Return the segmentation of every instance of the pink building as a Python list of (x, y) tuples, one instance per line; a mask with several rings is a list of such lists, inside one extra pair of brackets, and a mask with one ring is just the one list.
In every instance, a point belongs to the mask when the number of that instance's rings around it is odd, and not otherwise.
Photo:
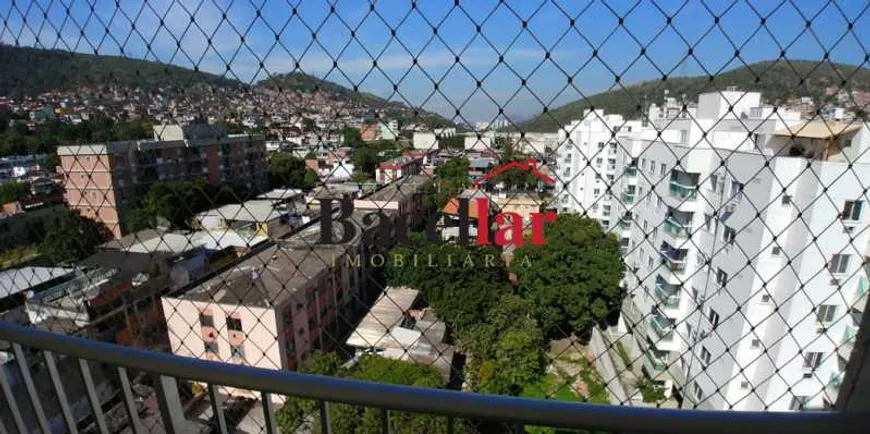
[(255, 189), (264, 189), (267, 183), (264, 141), (262, 137), (225, 134), (221, 128), (211, 125), (163, 125), (155, 127), (155, 140), (143, 140), (58, 147), (57, 151), (60, 161), (58, 171), (63, 177), (66, 192), (65, 197), (68, 204), (82, 215), (103, 223), (119, 239), (122, 235), (120, 224), (124, 214), (153, 182), (202, 178), (213, 184), (225, 183), (240, 185)]
[(421, 172), (423, 161), (422, 157), (417, 157), (403, 156), (397, 158), (385, 161), (379, 164), (376, 169), (376, 180), (378, 184), (387, 184), (405, 176), (417, 175)]

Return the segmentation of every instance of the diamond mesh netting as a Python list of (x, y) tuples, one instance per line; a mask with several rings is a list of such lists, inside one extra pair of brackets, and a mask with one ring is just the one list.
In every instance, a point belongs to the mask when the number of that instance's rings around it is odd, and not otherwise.
[[(203, 0), (10, 0), (0, 5), (0, 199), (0, 302), (1, 320), (143, 349), (221, 362), (414, 386), (611, 405), (742, 411), (828, 409), (836, 402), (867, 302), (867, 277), (870, 80), (866, 2), (504, 1), (475, 2)], [(44, 402), (42, 410), (20, 403), (18, 410), (33, 431), (40, 428), (36, 413), (45, 412), (53, 431), (165, 432), (150, 375), (6, 345), (0, 351), (11, 393), (26, 393), (28, 376)], [(231, 430), (297, 432), (354, 432), (557, 432), (551, 428), (457, 419), (277, 396), (179, 379), (179, 391), (191, 432), (218, 431), (217, 405)], [(0, 404), (0, 427), (13, 428), (15, 408)], [(74, 428), (54, 398), (62, 393), (70, 403)], [(121, 397), (134, 396), (135, 423)], [(71, 381), (52, 382), (52, 370)]]

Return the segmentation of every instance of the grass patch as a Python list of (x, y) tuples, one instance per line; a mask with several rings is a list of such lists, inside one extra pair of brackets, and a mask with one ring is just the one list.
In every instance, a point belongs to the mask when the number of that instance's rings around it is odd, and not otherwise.
[(10, 267), (34, 258), (38, 255), (38, 245), (26, 245), (17, 247), (1, 252), (0, 253), (0, 268)]
[(629, 355), (626, 349), (621, 341), (617, 341), (615, 345), (617, 353), (624, 364), (628, 369), (632, 369), (633, 361)]

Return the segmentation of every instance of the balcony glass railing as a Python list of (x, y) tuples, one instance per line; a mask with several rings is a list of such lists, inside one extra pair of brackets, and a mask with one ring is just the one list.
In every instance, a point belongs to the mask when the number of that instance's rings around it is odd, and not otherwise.
[(635, 177), (637, 173), (637, 168), (635, 167), (629, 167), (625, 169), (625, 176), (630, 177)]
[(662, 306), (670, 308), (675, 308), (679, 306), (680, 298), (679, 294), (675, 288), (669, 288), (662, 284), (656, 284), (654, 290), (654, 294), (656, 299)]
[(627, 204), (633, 203), (635, 199), (635, 193), (633, 192), (623, 192), (621, 195), (621, 199), (622, 203)]
[(675, 181), (671, 181), (669, 191), (670, 196), (685, 200), (694, 200), (697, 195), (697, 186), (689, 185), (684, 185), (679, 183)]
[(629, 218), (622, 218), (618, 221), (617, 225), (620, 229), (624, 230), (628, 230), (630, 227), (631, 223), (631, 219)]
[(669, 341), (673, 339), (674, 332), (673, 329), (673, 323), (670, 321), (657, 315), (652, 315), (650, 321), (652, 328), (659, 340), (665, 341)]
[(668, 256), (665, 252), (662, 252), (662, 259), (661, 263), (668, 269), (673, 272), (678, 273), (683, 272), (686, 267), (686, 261), (683, 259), (673, 259)]
[(674, 220), (673, 218), (669, 217), (664, 221), (663, 227), (665, 232), (677, 238), (687, 238), (691, 236), (691, 225), (682, 225)]
[(648, 349), (645, 353), (646, 357), (649, 362), (651, 367), (656, 371), (665, 371), (667, 368), (667, 361), (660, 358), (656, 355), (652, 349)]

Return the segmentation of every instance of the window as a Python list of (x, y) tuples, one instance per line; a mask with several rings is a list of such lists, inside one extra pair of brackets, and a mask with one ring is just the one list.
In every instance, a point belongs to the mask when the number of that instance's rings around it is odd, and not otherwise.
[(816, 311), (817, 322), (822, 323), (829, 323), (833, 320), (836, 310), (836, 305), (819, 305)]
[(828, 268), (831, 273), (838, 274), (845, 273), (847, 272), (850, 255), (846, 254), (835, 254), (832, 258), (828, 265)]
[(245, 355), (244, 346), (242, 345), (234, 346), (236, 345), (232, 345), (230, 346), (231, 352), (231, 357), (233, 358), (244, 359)]
[(717, 268), (716, 277), (716, 282), (720, 289), (724, 289), (728, 281), (728, 277), (727, 273), (722, 270), (721, 268)]
[(202, 327), (214, 327), (214, 323), (213, 316), (208, 314), (202, 313), (200, 313), (199, 319)]
[(205, 342), (204, 340), (203, 344), (204, 343), (205, 352), (211, 354), (217, 355), (219, 350), (218, 343), (216, 342)]
[(723, 235), (723, 240), (725, 243), (730, 245), (734, 243), (736, 236), (736, 232), (734, 229), (727, 226), (724, 226)]
[(788, 195), (784, 194), (781, 199), (781, 204), (784, 205), (790, 205), (792, 199), (790, 195)]
[(593, 195), (597, 197), (600, 193), (600, 189), (597, 189), (597, 188), (593, 190)]
[(814, 370), (818, 368), (821, 364), (823, 356), (823, 353), (819, 352), (807, 352), (804, 356), (803, 368), (809, 370)]
[(705, 367), (709, 366), (711, 359), (711, 354), (706, 348), (702, 346), (700, 355), (701, 363), (702, 361), (702, 366)]
[(750, 386), (749, 382), (745, 381), (742, 381), (740, 384), (740, 388), (743, 389), (749, 389), (750, 387)]
[(779, 256), (781, 253), (781, 248), (777, 246), (773, 247), (771, 252), (772, 256)]
[(597, 158), (596, 161), (596, 165), (600, 166), (602, 164), (603, 160), (602, 158)]
[(719, 188), (719, 176), (714, 174), (710, 176), (710, 187), (711, 191), (716, 192)]
[(711, 325), (712, 329), (716, 329), (718, 325), (719, 321), (719, 316), (717, 312), (711, 308), (710, 307), (708, 314), (708, 319)]
[(713, 215), (705, 214), (704, 217), (704, 226), (707, 231), (711, 231), (711, 223), (713, 219)]
[(241, 332), (242, 328), (241, 319), (228, 317), (226, 321), (227, 321), (227, 326), (228, 330)]
[(766, 294), (764, 295), (762, 295), (761, 300), (762, 303), (770, 303), (772, 298), (771, 297), (770, 295)]
[(840, 217), (844, 220), (859, 220), (861, 212), (862, 205), (863, 201), (845, 201), (845, 203)]
[(757, 349), (761, 347), (761, 341), (758, 339), (753, 339), (751, 342), (751, 346), (750, 344), (751, 349)]
[(739, 197), (743, 190), (744, 186), (743, 184), (732, 180), (731, 185), (731, 197), (734, 198)]
[(696, 383), (694, 383), (693, 386), (693, 393), (696, 400), (697, 401), (698, 401), (702, 400), (703, 396), (703, 391), (700, 386)]
[(666, 172), (666, 164), (662, 163), (660, 165), (660, 169), (659, 174), (660, 176), (664, 176)]
[(846, 148), (848, 148), (852, 146), (852, 138), (848, 138), (850, 139), (844, 139), (841, 147), (845, 149)]
[(602, 149), (604, 146), (604, 142), (598, 142), (597, 147), (599, 148), (597, 149)]
[(794, 396), (789, 407), (790, 410), (795, 411), (803, 410), (809, 401), (809, 397), (805, 396)]

